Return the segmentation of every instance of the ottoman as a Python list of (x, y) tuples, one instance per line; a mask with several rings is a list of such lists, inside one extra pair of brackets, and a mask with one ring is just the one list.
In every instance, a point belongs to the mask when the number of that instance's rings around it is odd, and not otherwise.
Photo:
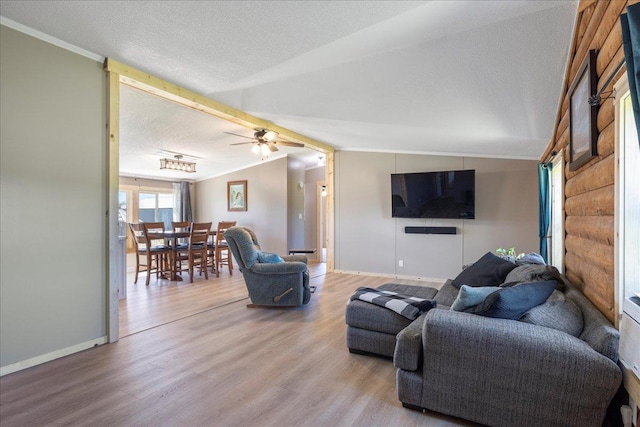
[[(351, 353), (366, 354), (374, 354), (393, 358), (397, 334), (411, 323), (413, 322), (389, 309), (366, 302), (352, 299), (347, 305), (345, 319), (347, 326), (346, 343)], [(390, 283), (382, 285), (376, 289), (390, 291), (409, 296), (426, 299), (433, 299), (438, 292), (436, 288), (410, 285), (394, 284)]]

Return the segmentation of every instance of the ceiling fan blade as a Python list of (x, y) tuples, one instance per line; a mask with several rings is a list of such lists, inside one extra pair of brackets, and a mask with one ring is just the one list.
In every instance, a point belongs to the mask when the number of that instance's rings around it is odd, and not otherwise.
[(251, 141), (248, 141), (250, 142), (243, 142), (230, 144), (228, 144), (232, 146), (239, 145), (251, 144), (255, 142)]
[(304, 147), (305, 145), (301, 143), (292, 142), (277, 140), (279, 141), (274, 141), (279, 145), (293, 147)]
[(241, 137), (249, 139), (254, 139), (253, 137), (249, 137), (242, 135), (230, 132), (222, 132), (226, 134), (227, 134)]
[(273, 143), (269, 143), (268, 146), (269, 150), (272, 152), (274, 152), (279, 151), (277, 147)]

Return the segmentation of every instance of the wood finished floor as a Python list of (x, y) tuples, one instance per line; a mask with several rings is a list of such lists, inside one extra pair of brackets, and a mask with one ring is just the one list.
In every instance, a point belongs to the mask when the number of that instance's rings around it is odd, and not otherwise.
[[(210, 272), (208, 281), (204, 276), (195, 275), (193, 283), (189, 283), (189, 274), (182, 273), (183, 281), (172, 281), (152, 276), (149, 286), (145, 285), (146, 273), (141, 273), (138, 279), (138, 283), (134, 285), (135, 275), (132, 271), (127, 276), (127, 298), (120, 300), (119, 309), (120, 337), (122, 337), (193, 315), (228, 303), (247, 299), (248, 295), (242, 275), (236, 267), (231, 275), (227, 269), (222, 270), (217, 278)], [(323, 264), (314, 264), (309, 267), (324, 273)]]
[[(386, 282), (417, 283), (412, 281), (330, 273), (325, 275), (321, 265), (311, 265), (311, 284), (318, 287), (308, 306), (292, 309), (265, 309), (247, 308), (246, 289), (239, 272), (192, 284), (151, 283), (150, 287), (136, 285), (137, 298), (130, 292), (127, 304), (127, 331), (141, 330), (113, 344), (104, 345), (0, 378), (0, 422), (2, 426), (280, 426), (473, 426), (470, 422), (434, 413), (424, 414), (403, 408), (396, 397), (394, 368), (391, 361), (374, 357), (349, 354), (345, 344), (344, 309), (349, 296), (357, 286), (377, 286)], [(144, 309), (152, 313), (163, 313), (145, 326), (137, 317)], [(171, 292), (179, 297), (166, 298)], [(153, 322), (161, 326), (148, 327)]]

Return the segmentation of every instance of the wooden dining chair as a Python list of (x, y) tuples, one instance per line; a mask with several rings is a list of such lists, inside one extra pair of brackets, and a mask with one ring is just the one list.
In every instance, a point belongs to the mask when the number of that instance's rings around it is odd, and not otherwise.
[(211, 230), (212, 222), (206, 223), (192, 223), (191, 228), (188, 245), (186, 252), (182, 250), (178, 250), (178, 254), (186, 254), (186, 258), (188, 262), (188, 266), (191, 284), (194, 280), (194, 269), (198, 267), (201, 275), (204, 270), (205, 279), (208, 279), (207, 263), (208, 255), (207, 256), (208, 251), (207, 244)]
[[(175, 256), (169, 261), (171, 262), (174, 275), (184, 271), (188, 271), (188, 255), (185, 253), (188, 248), (188, 238), (175, 239), (176, 246), (176, 250), (171, 253)], [(191, 222), (187, 221), (173, 221), (171, 223), (173, 232), (190, 232), (191, 226)], [(183, 251), (182, 254), (176, 251)]]
[(220, 270), (220, 266), (227, 265), (229, 270), (229, 274), (233, 275), (233, 262), (231, 252), (227, 243), (224, 237), (224, 232), (228, 229), (236, 225), (236, 221), (220, 221), (218, 224), (217, 230), (213, 240), (213, 263), (217, 277), (219, 277)]
[(129, 227), (133, 238), (136, 257), (136, 266), (134, 284), (137, 284), (138, 277), (140, 272), (147, 272), (146, 283), (147, 287), (150, 282), (151, 273), (155, 272), (157, 278), (163, 270), (162, 266), (165, 265), (166, 257), (168, 250), (164, 245), (153, 245), (148, 237), (143, 224), (133, 223), (129, 223)]
[(187, 221), (182, 221), (178, 222), (174, 221), (172, 223), (171, 221), (172, 229), (175, 231), (190, 231), (191, 223)]

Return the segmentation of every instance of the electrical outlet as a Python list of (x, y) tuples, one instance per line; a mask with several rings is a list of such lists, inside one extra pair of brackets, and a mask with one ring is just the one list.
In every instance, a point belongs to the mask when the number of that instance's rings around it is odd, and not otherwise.
[(398, 265), (399, 263), (399, 267), (403, 267), (403, 260), (399, 260)]

